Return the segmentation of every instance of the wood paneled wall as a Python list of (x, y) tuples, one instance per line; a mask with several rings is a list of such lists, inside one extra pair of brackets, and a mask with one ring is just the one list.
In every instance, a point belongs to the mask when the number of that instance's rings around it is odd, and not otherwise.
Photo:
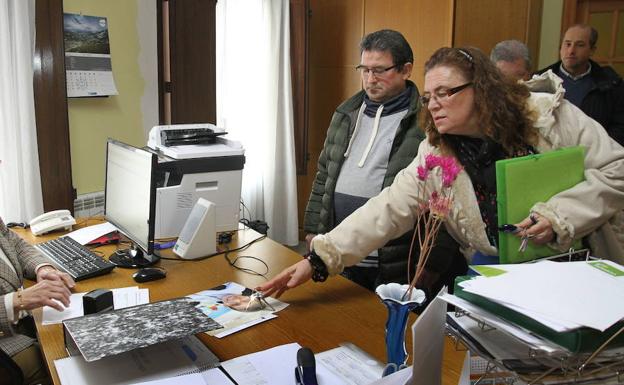
[(411, 78), (421, 91), (424, 83), (424, 64), (434, 51), (440, 47), (452, 45), (453, 27), (453, 0), (435, 1), (420, 0), (416, 1), (394, 0), (366, 0), (365, 5), (365, 12), (366, 18), (364, 34), (387, 28), (394, 29), (401, 32), (409, 42), (414, 54), (414, 67)]
[(465, 46), (473, 46), (479, 48), (488, 55), (495, 44), (503, 40), (516, 39), (526, 43), (534, 62), (538, 59), (539, 47), (539, 41), (541, 25), (542, 0), (455, 0), (454, 46), (458, 47)]
[(442, 0), (435, 2), (425, 0), (310, 0), (311, 13), (309, 39), (309, 83), (308, 144), (307, 148), (309, 159), (306, 169), (306, 173), (298, 176), (298, 198), (300, 225), (303, 226), (303, 213), (309, 197), (310, 189), (316, 173), (318, 158), (323, 147), (327, 129), (333, 112), (340, 103), (361, 89), (361, 80), (354, 67), (360, 62), (359, 42), (366, 33), (385, 28), (395, 29), (402, 32), (410, 44), (415, 56), (415, 68), (412, 74), (412, 79), (421, 89), (423, 81), (423, 63), (437, 47), (452, 45), (453, 0)]

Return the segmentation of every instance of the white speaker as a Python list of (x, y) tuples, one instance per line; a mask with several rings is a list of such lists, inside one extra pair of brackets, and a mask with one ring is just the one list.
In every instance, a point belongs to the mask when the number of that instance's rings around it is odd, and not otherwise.
[(216, 205), (213, 203), (203, 198), (199, 198), (186, 221), (181, 231), (178, 239), (172, 251), (183, 259), (195, 259), (216, 253), (216, 231), (215, 227), (216, 219)]

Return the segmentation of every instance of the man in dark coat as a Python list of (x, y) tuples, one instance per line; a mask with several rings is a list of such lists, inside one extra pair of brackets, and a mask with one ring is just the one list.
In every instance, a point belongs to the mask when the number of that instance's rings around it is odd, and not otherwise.
[(561, 60), (540, 71), (540, 74), (550, 69), (563, 80), (563, 85), (566, 91), (565, 98), (574, 104), (603, 126), (609, 135), (621, 145), (624, 145), (624, 84), (621, 77), (609, 66), (601, 66), (590, 59), (596, 50), (598, 35), (597, 31), (589, 25), (577, 24), (567, 29), (561, 44), (560, 54)]

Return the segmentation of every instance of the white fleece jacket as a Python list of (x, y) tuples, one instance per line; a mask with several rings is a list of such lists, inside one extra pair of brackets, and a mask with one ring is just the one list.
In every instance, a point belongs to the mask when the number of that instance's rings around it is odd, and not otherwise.
[[(586, 150), (585, 167), (585, 181), (552, 197), (549, 201), (536, 203), (532, 210), (549, 219), (557, 236), (557, 243), (549, 245), (561, 251), (567, 251), (574, 239), (588, 235), (594, 254), (624, 264), (624, 148), (610, 138), (601, 126), (563, 98), (564, 91), (561, 79), (549, 71), (526, 82), (532, 93), (528, 103), (537, 114), (536, 126), (539, 130), (539, 141), (537, 149), (540, 153), (564, 147), (584, 146)], [(421, 143), (416, 159), (397, 175), (393, 184), (356, 211), (329, 233), (316, 236), (312, 242), (313, 248), (326, 264), (330, 274), (337, 274), (347, 266), (355, 265), (373, 250), (413, 228), (419, 208), (417, 166), (424, 163), (424, 157), (428, 154), (439, 154), (439, 150), (425, 140)], [(488, 255), (498, 255), (498, 250), (489, 244), (472, 184), (467, 173), (463, 170), (458, 176), (453, 186), (454, 204), (445, 224), (448, 231), (459, 242), (468, 262), (476, 250)]]

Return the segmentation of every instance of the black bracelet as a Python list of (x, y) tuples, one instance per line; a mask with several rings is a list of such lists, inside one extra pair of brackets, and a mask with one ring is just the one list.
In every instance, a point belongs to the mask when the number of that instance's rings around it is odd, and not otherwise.
[(310, 251), (305, 257), (311, 265), (313, 270), (312, 277), (313, 282), (325, 282), (329, 275), (327, 267), (320, 257), (313, 251)]

